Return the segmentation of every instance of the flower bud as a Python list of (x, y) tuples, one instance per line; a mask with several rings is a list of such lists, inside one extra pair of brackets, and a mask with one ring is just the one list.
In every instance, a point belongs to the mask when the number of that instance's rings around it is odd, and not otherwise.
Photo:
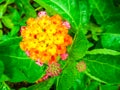
[(83, 61), (79, 61), (81, 62), (78, 62), (77, 66), (76, 66), (78, 71), (81, 72), (85, 71), (86, 69), (86, 63)]

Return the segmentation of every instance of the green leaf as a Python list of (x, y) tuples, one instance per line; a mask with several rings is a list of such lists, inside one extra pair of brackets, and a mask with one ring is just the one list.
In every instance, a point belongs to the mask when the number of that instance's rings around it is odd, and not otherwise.
[(80, 0), (79, 3), (79, 7), (80, 17), (79, 15), (80, 19), (79, 18), (80, 25), (82, 25), (83, 26), (89, 23), (92, 10), (91, 12), (91, 8), (89, 4), (88, 0), (82, 0), (84, 1)]
[(10, 8), (12, 9), (10, 16), (14, 24), (16, 23), (19, 24), (20, 16), (19, 12), (15, 9), (14, 8)]
[(10, 80), (10, 78), (9, 78), (4, 74), (3, 73), (0, 79), (0, 82), (2, 82)]
[(63, 71), (61, 75), (59, 77), (57, 81), (56, 90), (69, 90), (71, 88), (75, 81), (76, 80), (77, 74), (78, 73), (75, 65), (77, 64), (74, 62), (69, 62), (66, 67)]
[(7, 5), (8, 4), (10, 4), (14, 3), (15, 0), (6, 0)]
[(80, 72), (82, 73), (78, 73), (75, 81), (73, 85), (72, 84), (72, 88), (69, 89), (71, 90), (86, 90), (87, 86), (89, 82), (89, 80), (88, 76), (84, 73)]
[[(116, 34), (120, 33), (119, 29), (120, 21), (120, 14), (119, 14), (115, 16), (113, 16), (106, 20), (102, 25), (103, 26), (101, 26), (104, 31), (104, 32), (108, 33), (112, 33)], [(118, 14), (119, 12), (120, 12), (119, 10)]]
[[(3, 35), (2, 39), (3, 39), (1, 43), (0, 41), (0, 47), (7, 47), (8, 43), (10, 45), (14, 45), (13, 43), (15, 42), (15, 45), (20, 45), (19, 44), (19, 42), (20, 42), (22, 38), (21, 37), (17, 37), (11, 38), (7, 35)], [(0, 50), (1, 52), (2, 50), (2, 49)], [(6, 50), (5, 52), (7, 53)], [(4, 51), (5, 50), (3, 50), (3, 51)]]
[(9, 86), (4, 82), (0, 82), (0, 90), (11, 90)]
[(51, 78), (47, 80), (38, 84), (36, 84), (27, 88), (27, 90), (50, 90), (50, 89), (53, 84), (55, 80), (55, 78)]
[(20, 26), (14, 26), (9, 33), (10, 36), (17, 36), (20, 29)]
[(116, 86), (110, 85), (101, 85), (100, 88), (100, 90), (119, 90), (119, 88), (116, 84)]
[[(89, 20), (90, 13), (89, 6), (87, 0), (82, 1), (78, 0), (80, 1), (76, 0), (66, 0), (68, 1), (64, 0), (60, 1), (62, 0), (33, 0), (48, 10), (52, 11), (52, 13), (56, 13), (55, 12), (59, 14), (65, 19), (69, 21), (72, 26), (72, 28), (75, 28), (72, 30), (78, 30), (80, 26), (80, 24), (87, 24)], [(76, 11), (77, 9), (77, 13)]]
[(6, 10), (7, 6), (7, 4), (3, 4), (1, 5), (0, 6), (0, 19), (1, 19)]
[(0, 4), (5, 1), (6, 0), (0, 0)]
[(0, 22), (0, 28), (2, 28), (3, 27), (1, 21)]
[(116, 10), (114, 4), (113, 5), (113, 0), (109, 0), (109, 2), (108, 4), (108, 0), (89, 0), (89, 2), (91, 6), (93, 9), (93, 14), (98, 24), (101, 24), (106, 20), (112, 15), (114, 15), (114, 11)]
[(84, 59), (87, 65), (87, 69), (86, 74), (92, 78), (100, 82), (114, 84), (119, 84), (120, 82), (119, 75), (120, 77), (120, 55), (114, 56), (110, 55), (106, 55), (98, 54), (96, 55), (87, 55)]
[(98, 90), (99, 82), (95, 81), (91, 81), (90, 83), (85, 90)]
[(70, 48), (69, 54), (69, 58), (71, 58), (71, 60), (77, 60), (85, 56), (86, 52), (88, 48), (87, 42), (88, 44), (88, 42), (85, 36), (82, 31), (83, 30), (78, 30), (75, 35), (73, 41), (73, 43)]
[(101, 42), (103, 47), (106, 48), (120, 51), (120, 34), (106, 33), (104, 33), (101, 37)]
[(11, 22), (13, 21), (7, 16), (3, 16), (2, 19), (3, 24), (8, 28), (12, 29), (11, 28), (15, 25)]
[[(1, 19), (3, 15), (6, 11), (8, 4), (10, 4), (14, 2), (14, 0), (6, 0), (5, 4), (0, 5), (0, 17)], [(0, 1), (0, 2), (4, 2), (2, 1), (4, 0)]]
[(4, 71), (4, 66), (2, 61), (0, 59), (0, 79)]
[[(98, 34), (99, 36), (102, 31), (102, 29), (98, 26), (92, 23), (90, 23), (87, 28), (88, 28), (89, 31), (91, 31), (92, 37), (95, 41), (98, 41), (99, 40), (98, 36)], [(89, 35), (88, 36), (89, 38)]]
[(26, 55), (21, 49), (20, 50), (19, 43), (21, 39), (20, 37), (13, 37), (15, 38), (10, 38), (5, 40), (0, 43), (0, 58), (1, 60), (4, 64), (5, 70), (4, 68), (4, 73), (9, 79), (10, 77), (10, 81), (13, 82), (27, 81), (28, 82), (34, 82), (41, 77), (44, 71), (44, 67), (45, 69), (44, 65), (43, 67), (38, 66), (35, 62), (35, 61), (32, 60), (28, 57)]
[(107, 49), (103, 48), (105, 49), (94, 49), (90, 51), (87, 51), (87, 54), (102, 54), (115, 55), (120, 55), (120, 52), (114, 50), (108, 49)]
[(42, 7), (44, 7), (48, 14), (49, 12), (50, 16), (51, 14), (55, 14), (58, 13), (54, 10), (55, 9), (50, 7), (50, 4), (45, 3), (45, 1), (39, 0), (34, 0), (36, 3)]
[[(23, 5), (20, 0), (16, 0), (18, 1), (15, 0), (15, 5), (16, 5), (19, 11), (20, 16), (25, 15), (24, 8), (23, 10)], [(23, 19), (23, 18), (22, 17), (22, 19)]]
[(36, 17), (36, 13), (34, 9), (30, 3), (30, 0), (23, 0), (25, 1), (21, 0), (20, 1), (24, 10), (24, 14), (25, 13), (27, 17)]

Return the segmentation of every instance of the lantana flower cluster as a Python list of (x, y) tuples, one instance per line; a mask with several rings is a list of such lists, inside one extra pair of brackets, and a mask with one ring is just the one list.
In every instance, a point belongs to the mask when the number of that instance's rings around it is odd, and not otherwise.
[(68, 48), (66, 47), (72, 43), (72, 38), (68, 33), (68, 29), (70, 29), (70, 25), (67, 21), (63, 21), (61, 17), (58, 15), (51, 16), (51, 17), (46, 14), (46, 12), (42, 11), (38, 13), (38, 17), (36, 18), (29, 18), (27, 21), (26, 26), (21, 27), (21, 35), (23, 39), (22, 40), (20, 43), (20, 46), (23, 51), (25, 51), (28, 56), (32, 59), (36, 61), (40, 65), (45, 63), (46, 64), (51, 64), (53, 62), (57, 62), (57, 57), (59, 56), (64, 60), (68, 56), (66, 48)]

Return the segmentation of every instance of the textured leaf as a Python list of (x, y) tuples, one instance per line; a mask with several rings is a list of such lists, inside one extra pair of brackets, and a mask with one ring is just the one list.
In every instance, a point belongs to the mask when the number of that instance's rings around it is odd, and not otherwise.
[(79, 18), (80, 16), (80, 22), (79, 20), (81, 26), (82, 24), (83, 26), (89, 23), (91, 14), (91, 10), (92, 11), (90, 6), (88, 0), (82, 0), (84, 1), (80, 0), (79, 2), (79, 6), (80, 12), (79, 10), (80, 14)]
[(17, 36), (20, 29), (20, 26), (14, 26), (11, 30), (9, 34), (11, 36)]
[(115, 12), (112, 12), (116, 10), (114, 4), (113, 5), (113, 0), (109, 0), (109, 2), (108, 4), (108, 0), (89, 0), (90, 4), (93, 8), (93, 14), (98, 24), (101, 24), (112, 15), (114, 15)]
[(114, 50), (108, 49), (93, 49), (95, 50), (88, 51), (87, 54), (102, 54), (115, 55), (120, 55), (120, 52)]
[[(120, 33), (119, 29), (120, 21), (120, 14), (117, 15), (108, 19), (102, 24), (102, 28), (104, 31), (104, 32), (108, 33), (112, 33), (116, 34)], [(120, 11), (117, 12), (120, 13)]]
[(110, 85), (101, 85), (100, 88), (100, 90), (119, 90), (119, 88), (116, 84), (116, 86)]
[(72, 90), (86, 90), (87, 86), (89, 82), (89, 80), (88, 76), (81, 72), (82, 73), (78, 72), (76, 79), (73, 85), (72, 84), (72, 88), (69, 89)]
[(57, 83), (56, 90), (69, 90), (71, 88), (75, 81), (76, 80), (77, 72), (75, 65), (76, 65), (75, 62), (69, 62), (67, 66), (62, 73), (63, 74), (59, 76), (61, 77), (59, 77)]
[(9, 14), (14, 24), (17, 23), (19, 24), (20, 16), (19, 12), (15, 9), (14, 8), (10, 8), (13, 10), (11, 10), (11, 14)]
[[(21, 1), (22, 0), (16, 0), (18, 1), (15, 0), (15, 4), (17, 7), (19, 11), (20, 16), (24, 16), (25, 14), (25, 10), (23, 9), (23, 5)], [(22, 19), (23, 21), (23, 18)]]
[(87, 86), (85, 90), (98, 90), (99, 83), (96, 81), (91, 81), (89, 85)]
[(34, 82), (41, 77), (42, 73), (44, 72), (43, 69), (45, 67), (41, 67), (36, 64), (35, 63), (34, 61), (27, 57), (25, 53), (22, 51), (21, 50), (19, 46), (19, 41), (20, 43), (21, 38), (17, 37), (15, 38), (11, 38), (7, 39), (0, 43), (0, 58), (4, 64), (5, 68), (4, 70), (4, 74), (9, 78), (10, 78), (10, 81), (15, 82), (26, 81), (30, 82)]
[(73, 43), (70, 48), (69, 54), (69, 58), (71, 58), (71, 60), (77, 60), (83, 57), (83, 55), (84, 57), (88, 48), (87, 42), (88, 43), (86, 38), (82, 31), (83, 30), (78, 30), (80, 31), (77, 31), (74, 37)]
[(3, 16), (2, 19), (3, 24), (8, 28), (12, 29), (10, 28), (12, 28), (14, 24), (13, 24), (11, 19), (7, 16)]
[(101, 42), (103, 47), (106, 48), (120, 51), (120, 34), (116, 34), (108, 33), (104, 33), (101, 37)]
[(3, 4), (1, 5), (0, 6), (0, 17), (1, 19), (6, 10), (7, 4)]
[[(6, 0), (5, 4), (0, 5), (0, 17), (1, 19), (3, 15), (6, 11), (8, 4), (10, 4), (14, 2), (14, 0)], [(1, 0), (0, 2), (3, 2), (5, 0)]]
[(10, 8), (13, 10), (11, 10), (11, 14), (9, 14), (9, 16), (11, 19), (14, 25), (11, 29), (11, 31), (9, 33), (10, 36), (17, 36), (20, 29), (20, 22), (21, 24), (19, 12), (15, 9), (14, 8)]
[[(60, 1), (62, 0), (33, 0), (38, 3), (39, 3), (39, 4), (47, 9), (49, 9), (49, 10), (53, 12), (51, 13), (55, 13), (55, 12), (59, 14), (63, 17), (64, 17), (64, 19), (68, 20), (72, 26), (75, 30), (79, 30), (78, 29), (81, 23), (82, 24), (87, 24), (89, 20), (90, 13), (89, 6), (87, 0), (82, 1), (78, 0), (66, 0), (68, 1), (64, 0)], [(76, 11), (77, 9), (77, 13)]]
[(87, 58), (83, 59), (86, 61), (87, 65), (87, 69), (86, 74), (92, 78), (96, 80), (104, 83), (119, 84), (120, 82), (119, 75), (120, 77), (120, 60), (119, 62), (120, 58), (120, 55), (116, 56), (108, 55), (97, 54), (99, 55), (89, 55), (85, 57)]
[[(10, 45), (14, 45), (13, 43), (16, 42), (15, 45), (16, 45), (18, 45), (22, 38), (21, 37), (17, 37), (11, 38), (7, 35), (3, 35), (2, 40), (0, 43), (0, 47), (7, 47), (8, 43)], [(3, 51), (5, 50), (0, 49)], [(6, 50), (5, 52), (7, 53)], [(13, 42), (13, 41), (14, 41), (15, 42)]]
[(20, 0), (22, 4), (22, 8), (24, 9), (24, 13), (25, 13), (27, 17), (36, 17), (36, 13), (33, 7), (31, 6), (30, 1), (31, 0)]

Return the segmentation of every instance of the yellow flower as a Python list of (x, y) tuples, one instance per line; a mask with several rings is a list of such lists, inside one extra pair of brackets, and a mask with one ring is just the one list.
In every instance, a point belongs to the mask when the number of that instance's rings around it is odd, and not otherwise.
[(58, 45), (59, 44), (65, 43), (64, 42), (64, 36), (60, 35), (61, 34), (56, 34), (54, 37), (54, 43)]
[(52, 23), (56, 25), (61, 25), (62, 23), (62, 19), (58, 14), (56, 15), (55, 15), (50, 18)]
[(38, 25), (41, 25), (39, 26), (43, 28), (43, 29), (48, 25), (50, 24), (49, 16), (45, 15), (47, 16), (45, 16), (38, 18), (37, 17), (37, 21)]
[(38, 33), (37, 35), (39, 42), (42, 41), (43, 41), (47, 38), (47, 34), (44, 32), (40, 32), (42, 33)]
[(50, 45), (53, 44), (54, 40), (54, 36), (50, 34), (47, 34), (45, 42), (46, 45)]
[(53, 24), (51, 24), (46, 27), (45, 28), (46, 33), (49, 34), (55, 34), (56, 33), (56, 29), (57, 27)]
[(41, 55), (40, 62), (47, 63), (48, 63), (51, 58), (51, 54), (48, 52), (45, 51), (41, 53)]
[(56, 47), (57, 49), (56, 45), (52, 44), (54, 45), (50, 45), (47, 47), (47, 51), (50, 53), (52, 54), (50, 55), (55, 55), (56, 53)]
[[(27, 25), (31, 25), (34, 24), (35, 22), (35, 19), (33, 18), (29, 18), (27, 21)], [(33, 22), (34, 22), (34, 23), (33, 23)]]
[(37, 47), (39, 51), (42, 52), (46, 50), (47, 48), (46, 49), (46, 44), (43, 43), (45, 42), (41, 42), (37, 45), (36, 49)]
[[(28, 56), (32, 59), (36, 61), (39, 60), (40, 64), (41, 63), (51, 64), (53, 62), (57, 62), (56, 58), (58, 57), (56, 56), (66, 53), (66, 46), (70, 45), (72, 43), (72, 39), (71, 36), (68, 35), (68, 28), (65, 23), (64, 25), (62, 19), (59, 15), (55, 15), (51, 17), (49, 16), (44, 12), (42, 12), (42, 14), (41, 12), (37, 18), (29, 18), (26, 23), (27, 25), (21, 28), (21, 35), (23, 39), (22, 40), (20, 43), (20, 48), (24, 51), (25, 51)], [(69, 24), (68, 22), (67, 24)]]

